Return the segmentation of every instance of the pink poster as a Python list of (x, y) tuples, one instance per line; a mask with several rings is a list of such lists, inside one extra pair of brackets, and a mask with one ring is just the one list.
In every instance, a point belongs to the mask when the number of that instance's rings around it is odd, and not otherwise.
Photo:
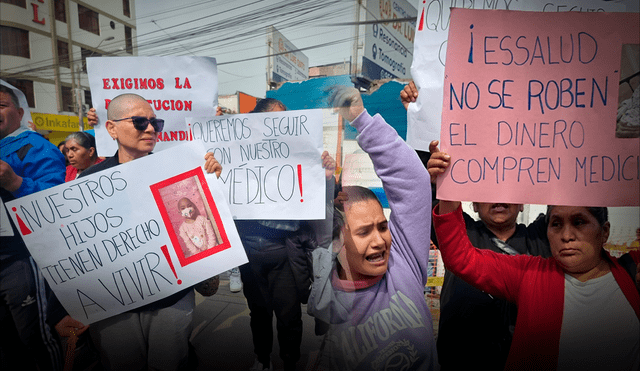
[(438, 179), (438, 198), (449, 200), (594, 206), (638, 206), (640, 195), (639, 103), (640, 99), (640, 15), (636, 13), (555, 13), (452, 9), (446, 62), (440, 149), (452, 155), (451, 167)]

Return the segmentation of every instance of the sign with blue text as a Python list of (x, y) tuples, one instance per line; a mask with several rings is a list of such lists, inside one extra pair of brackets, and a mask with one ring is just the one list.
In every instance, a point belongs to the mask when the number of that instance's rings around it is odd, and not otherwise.
[[(438, 198), (449, 200), (585, 206), (638, 206), (640, 202), (640, 150), (638, 114), (639, 81), (628, 78), (639, 74), (640, 46), (640, 13), (555, 13), (452, 9), (447, 55), (442, 110), (441, 149), (451, 154), (452, 164), (438, 180)], [(635, 110), (635, 122), (626, 119), (628, 110)]]
[(590, 0), (502, 0), (480, 1), (467, 0), (459, 1), (431, 0), (420, 0), (418, 6), (418, 12), (411, 75), (419, 91), (417, 102), (408, 106), (407, 143), (416, 149), (427, 151), (431, 140), (440, 140), (441, 104), (443, 96), (443, 82), (448, 43), (448, 34), (450, 27), (450, 14), (453, 7), (468, 9), (488, 10), (535, 11), (543, 12), (551, 16), (556, 13), (568, 14), (576, 12), (620, 12), (625, 10), (625, 5), (614, 1)]

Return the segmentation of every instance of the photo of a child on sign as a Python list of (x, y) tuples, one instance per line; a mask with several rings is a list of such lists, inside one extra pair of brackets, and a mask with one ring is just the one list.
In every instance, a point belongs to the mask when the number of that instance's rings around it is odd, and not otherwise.
[(186, 265), (229, 247), (218, 212), (201, 170), (198, 168), (154, 185), (151, 188), (161, 213), (168, 233), (173, 243), (176, 254), (182, 266)]
[(215, 246), (219, 243), (211, 223), (207, 218), (201, 215), (198, 207), (188, 198), (182, 198), (178, 203), (178, 209), (185, 219), (179, 228), (179, 234), (187, 248), (182, 250), (186, 256), (190, 256)]

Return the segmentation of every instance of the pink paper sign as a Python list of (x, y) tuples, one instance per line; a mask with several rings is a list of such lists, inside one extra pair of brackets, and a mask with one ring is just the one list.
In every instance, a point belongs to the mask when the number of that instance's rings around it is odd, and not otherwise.
[(638, 206), (640, 194), (640, 157), (638, 127), (640, 16), (636, 13), (555, 13), (453, 9), (446, 60), (440, 149), (452, 155), (451, 167), (438, 180), (438, 198), (448, 200), (594, 206)]

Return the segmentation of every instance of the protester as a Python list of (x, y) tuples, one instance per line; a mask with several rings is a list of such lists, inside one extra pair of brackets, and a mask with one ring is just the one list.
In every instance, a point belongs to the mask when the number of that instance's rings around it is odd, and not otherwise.
[[(91, 336), (100, 352), (102, 366), (107, 370), (183, 370), (188, 364), (189, 337), (192, 329), (192, 317), (195, 304), (194, 288), (190, 287), (168, 297), (130, 311), (93, 323), (90, 328)], [(114, 155), (82, 172), (81, 177), (143, 157), (151, 153), (156, 143), (159, 132), (163, 129), (164, 121), (157, 118), (152, 108), (145, 99), (135, 94), (123, 94), (116, 97), (110, 102), (107, 112), (108, 119), (105, 126), (110, 136), (117, 141), (118, 149)], [(219, 178), (222, 168), (211, 153), (206, 153), (204, 169), (209, 173), (215, 172)]]
[[(67, 156), (67, 150), (65, 144), (67, 143), (64, 141), (60, 141), (57, 146), (58, 148), (65, 157), (65, 166), (69, 166), (69, 162)], [(35, 129), (36, 128), (32, 129), (35, 130)]]
[(333, 260), (331, 269), (315, 268), (314, 295), (317, 283), (323, 285), (313, 301), (312, 313), (330, 322), (328, 353), (331, 358), (331, 368), (342, 370), (401, 369), (406, 370), (433, 370), (438, 368), (431, 315), (424, 297), (424, 289), (428, 276), (428, 267), (431, 199), (423, 196), (429, 193), (429, 176), (417, 155), (379, 115), (371, 117), (363, 107), (360, 95), (354, 88), (337, 88), (332, 95), (332, 100), (342, 116), (357, 129), (359, 146), (371, 157), (376, 173), (380, 178), (391, 209), (390, 220), (386, 219), (380, 202), (372, 191), (364, 187), (352, 186), (342, 187), (347, 196), (343, 203), (345, 212), (343, 216), (336, 208), (334, 220)]
[(64, 143), (69, 164), (66, 168), (65, 182), (66, 182), (76, 179), (79, 175), (83, 171), (93, 165), (102, 162), (103, 158), (98, 157), (96, 148), (96, 144), (94, 136), (88, 133), (82, 131), (78, 131), (71, 134), (67, 137)]
[[(465, 281), (490, 295), (504, 298), (518, 305), (518, 315), (511, 348), (506, 363), (506, 369), (513, 370), (529, 369), (544, 370), (566, 369), (595, 370), (637, 370), (640, 365), (640, 322), (640, 298), (631, 274), (602, 248), (610, 234), (606, 208), (595, 208), (560, 206), (549, 207), (547, 214), (548, 222), (547, 233), (553, 258), (526, 256), (512, 256), (474, 248), (467, 235), (460, 202), (440, 201), (433, 214), (441, 252), (446, 268)], [(429, 163), (429, 170), (433, 177), (441, 173), (446, 166), (431, 166), (436, 162), (435, 153)], [(446, 158), (446, 164), (450, 163), (450, 157), (438, 151), (440, 159)]]
[[(496, 370), (504, 369), (510, 347), (517, 316), (517, 309), (515, 305), (501, 298), (497, 298), (473, 287), (450, 271), (446, 269), (440, 299), (440, 314), (437, 343), (439, 362), (443, 371), (469, 369), (482, 365), (487, 369)], [(472, 244), (478, 248), (509, 255), (526, 254), (547, 257), (551, 256), (546, 233), (546, 222), (542, 216), (527, 226), (517, 223), (517, 216), (523, 209), (523, 205), (519, 204), (473, 202), (473, 208), (481, 220), (477, 221), (467, 214), (463, 212), (467, 234)], [(429, 149), (430, 156), (429, 160), (432, 183), (435, 183), (436, 177), (444, 172), (449, 163), (450, 157), (438, 150), (438, 141), (433, 141)], [(412, 81), (401, 91), (401, 101), (406, 105), (417, 98), (418, 93)], [(465, 349), (466, 357), (460, 357), (459, 348)]]
[(58, 149), (39, 134), (20, 125), (24, 110), (20, 107), (17, 95), (10, 87), (0, 85), (0, 194), (2, 201), (0, 213), (5, 213), (7, 224), (1, 225), (0, 240), (0, 321), (1, 325), (0, 348), (3, 369), (9, 369), (18, 365), (25, 369), (35, 368), (36, 363), (39, 370), (58, 370), (62, 368), (63, 362), (59, 341), (53, 335), (52, 326), (55, 326), (60, 336), (80, 335), (87, 327), (69, 317), (61, 308), (51, 308), (50, 301), (52, 294), (22, 239), (19, 231), (6, 213), (4, 203), (51, 187), (63, 183), (64, 177), (64, 157)]
[(179, 228), (179, 233), (187, 249), (184, 253), (186, 257), (192, 256), (209, 248), (219, 244), (210, 221), (206, 217), (201, 215), (197, 206), (189, 198), (181, 198), (178, 203), (178, 210), (185, 219)]
[[(251, 370), (273, 370), (271, 359), (273, 332), (272, 318), (274, 313), (277, 321), (277, 335), (281, 358), (284, 364), (284, 370), (294, 370), (300, 355), (300, 348), (302, 337), (302, 313), (301, 304), (307, 300), (311, 274), (311, 267), (294, 265), (294, 261), (308, 261), (306, 254), (302, 249), (287, 248), (287, 243), (301, 239), (301, 235), (308, 236), (309, 228), (304, 221), (290, 220), (237, 220), (236, 225), (247, 255), (249, 262), (240, 267), (244, 288), (244, 292), (250, 311), (250, 323), (256, 360)], [(278, 100), (267, 98), (259, 101), (251, 113), (262, 112), (285, 111), (286, 107)], [(336, 162), (324, 151), (322, 158), (328, 182), (332, 182)], [(292, 256), (297, 251), (303, 256)], [(307, 287), (300, 287), (304, 281)]]

